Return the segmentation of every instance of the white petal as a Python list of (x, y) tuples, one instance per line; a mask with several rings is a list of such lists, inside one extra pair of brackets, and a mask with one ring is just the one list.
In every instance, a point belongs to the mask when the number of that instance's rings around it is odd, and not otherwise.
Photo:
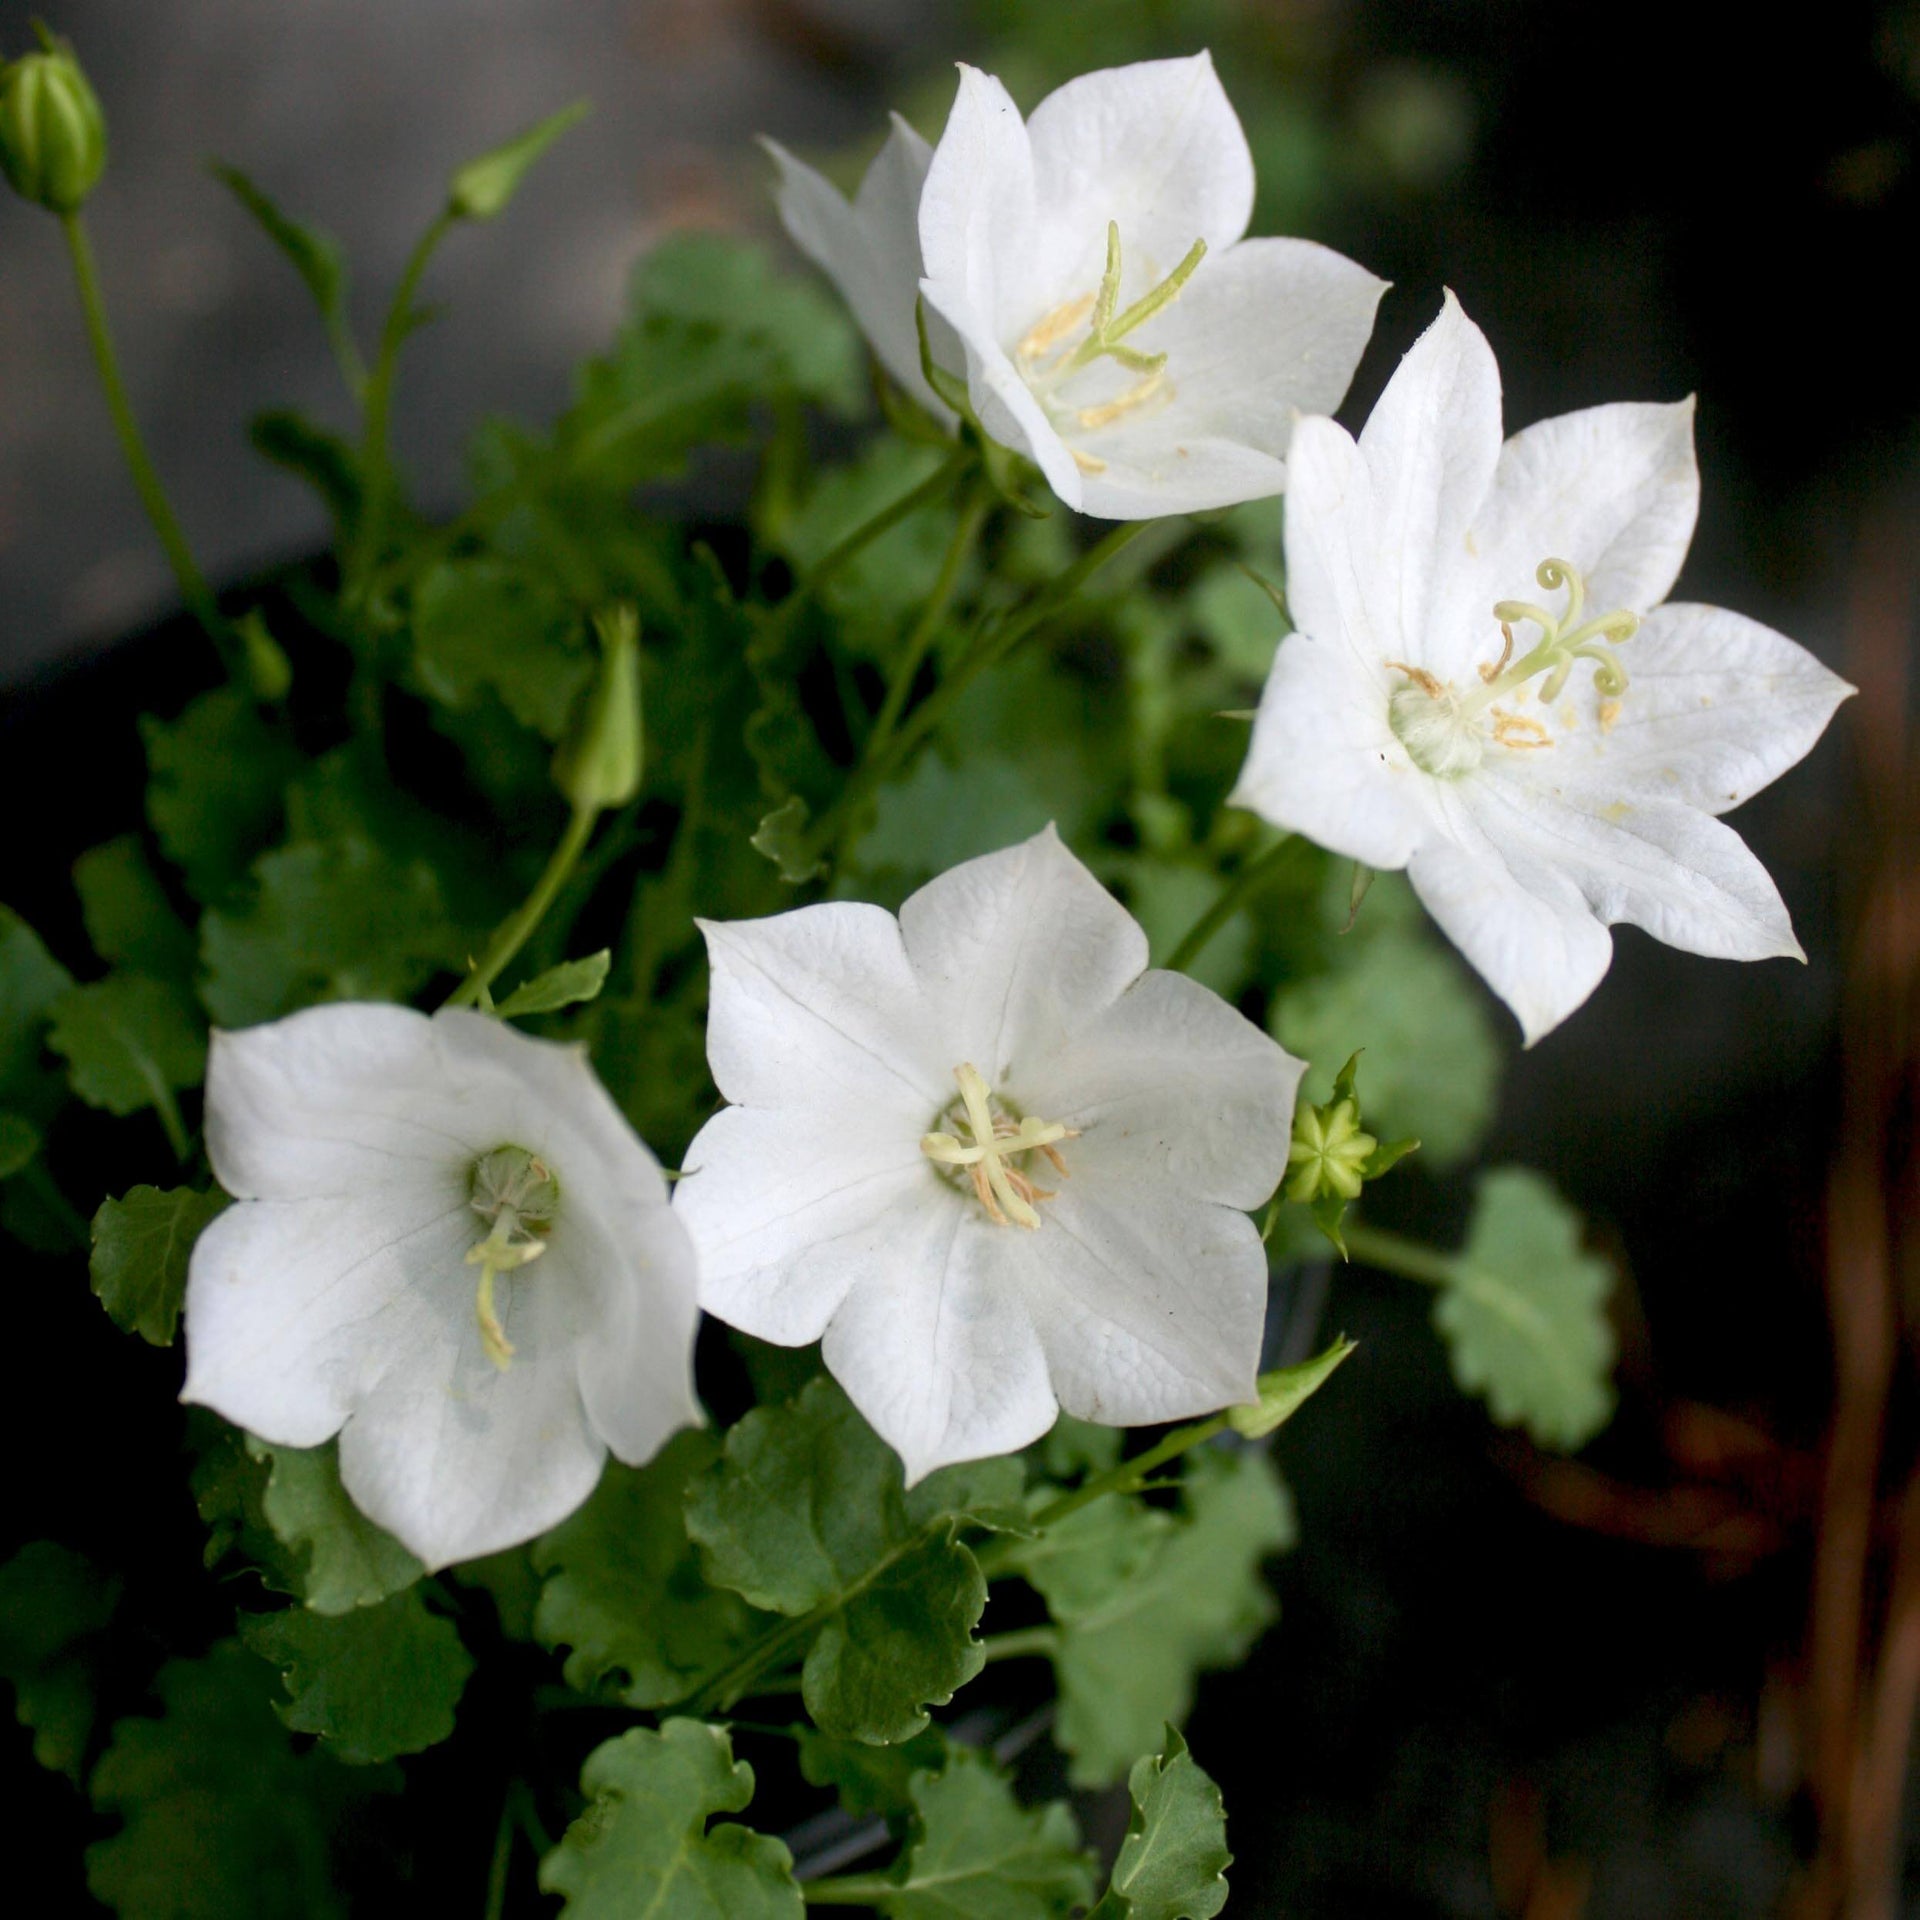
[(930, 1035), (921, 993), (893, 915), (865, 903), (833, 902), (795, 910), (753, 922), (699, 922), (707, 943), (712, 977), (708, 1032), (708, 1062), (725, 1097), (751, 1106), (828, 1111), (870, 1104), (908, 1116), (915, 1130), (947, 1099), (953, 1065)]
[(1011, 1452), (1046, 1433), (1058, 1413), (1045, 1358), (1023, 1289), (1028, 1273), (1011, 1260), (1005, 1242), (1021, 1229), (995, 1226), (971, 1203), (922, 1210), (891, 1269), (870, 1275), (848, 1295), (825, 1333), (822, 1357), (863, 1415), (901, 1456), (909, 1485), (945, 1464)]
[[(353, 1411), (340, 1436), (342, 1482), (357, 1505), (433, 1568), (503, 1549), (543, 1532), (582, 1504), (598, 1480), (606, 1451), (584, 1408), (574, 1360), (578, 1343), (593, 1332), (580, 1290), (536, 1263), (506, 1281), (502, 1317), (518, 1353), (504, 1372), (488, 1361), (477, 1338), (460, 1341), (449, 1351), (396, 1355), (381, 1380)], [(470, 1304), (472, 1268), (464, 1269)]]
[[(1216, 254), (1241, 238), (1251, 214), (1255, 191), (1254, 168), (1243, 130), (1206, 53), (1187, 58), (1150, 61), (1088, 73), (1065, 84), (1040, 103), (1028, 123), (1036, 199), (1041, 212), (1039, 243), (1054, 281), (1056, 302), (1097, 286), (1104, 270), (1108, 222), (1117, 222), (1128, 268), (1124, 298), (1137, 297), (1173, 270), (1199, 238)], [(1001, 316), (1018, 332), (1041, 316), (1036, 312)]]
[(1434, 838), (1417, 850), (1407, 869), (1414, 888), (1443, 930), (1517, 1017), (1529, 1046), (1558, 1025), (1590, 996), (1611, 963), (1612, 940), (1562, 866), (1527, 844), (1496, 844), (1458, 801), (1449, 807), (1454, 838)]
[(1030, 1233), (998, 1229), (1015, 1240), (1007, 1253), (1025, 1271), (1020, 1289), (1044, 1344), (1054, 1391), (1066, 1411), (1104, 1424), (1131, 1425), (1190, 1417), (1254, 1399), (1266, 1299), (1268, 1262), (1256, 1228), (1245, 1213), (1189, 1199), (1162, 1183), (1103, 1166), (1066, 1186), (1043, 1206), (1043, 1226)]
[(214, 1034), (208, 1072), (206, 1134), (212, 1167), (223, 1188), (238, 1198), (309, 1198), (330, 1193), (359, 1193), (435, 1180), (503, 1142), (501, 1105), (491, 1084), (462, 1090), (458, 1098), (442, 1098), (448, 1069), (441, 1035), (427, 1015), (400, 1007), (349, 1003), (317, 1007), (245, 1032)]
[(910, 395), (944, 422), (953, 416), (927, 385), (921, 370), (915, 311), (922, 271), (919, 232), (919, 200), (933, 149), (897, 114), (887, 140), (868, 169), (851, 205), (827, 179), (769, 139), (763, 143), (779, 167), (778, 205), (784, 225), (796, 244), (835, 282), (888, 373)]
[[(1447, 607), (1436, 607), (1432, 648), (1420, 662), (1444, 678), (1465, 679), (1475, 664), (1497, 656), (1500, 636), (1490, 609), (1499, 598), (1544, 601), (1557, 613), (1562, 596), (1540, 588), (1536, 570), (1545, 558), (1565, 559), (1585, 576), (1589, 618), (1622, 608), (1642, 614), (1662, 601), (1679, 573), (1697, 518), (1699, 482), (1693, 442), (1693, 401), (1670, 405), (1627, 403), (1602, 406), (1542, 421), (1513, 436), (1502, 449), (1490, 492), (1470, 531), (1471, 558), (1461, 569)], [(1536, 636), (1530, 627), (1519, 630), (1517, 645), (1530, 645)]]
[(1377, 548), (1367, 565), (1380, 581), (1379, 596), (1408, 650), (1397, 657), (1444, 675), (1446, 668), (1425, 657), (1427, 634), (1446, 583), (1465, 557), (1468, 531), (1484, 500), (1501, 452), (1501, 395), (1498, 368), (1489, 344), (1449, 291), (1441, 314), (1403, 359), (1369, 418), (1358, 442), (1373, 482)]
[[(1036, 258), (1036, 212), (1032, 152), (1018, 109), (998, 80), (962, 63), (958, 91), (943, 136), (934, 151), (920, 198), (919, 229), (927, 292), (934, 305), (964, 333), (963, 315), (970, 317), (995, 344), (1003, 344), (1002, 305), (1038, 317), (1050, 264)], [(1033, 319), (1017, 321), (1004, 339), (1015, 339)]]
[(1592, 684), (1569, 683), (1580, 719), (1559, 738), (1555, 751), (1574, 760), (1587, 780), (1605, 782), (1619, 799), (1667, 798), (1719, 814), (1741, 803), (1806, 756), (1851, 688), (1795, 642), (1752, 620), (1720, 608), (1674, 602), (1656, 607), (1620, 654), (1631, 681), (1603, 728)]
[(1223, 999), (1183, 975), (1153, 969), (1136, 981), (1105, 1014), (1081, 1030), (1067, 1046), (1007, 1089), (1023, 1110), (1082, 1131), (1060, 1148), (1078, 1195), (1092, 1172), (1123, 1194), (1138, 1179), (1230, 1208), (1256, 1208), (1272, 1194), (1286, 1166), (1295, 1096), (1304, 1067)]
[(918, 1146), (938, 1110), (929, 1105), (915, 1121), (851, 1104), (833, 1114), (730, 1107), (710, 1118), (690, 1146), (673, 1204), (699, 1251), (701, 1305), (721, 1319), (776, 1345), (799, 1346), (817, 1339), (852, 1287), (900, 1272), (901, 1242), (913, 1240), (922, 1213), (957, 1200)]
[(1506, 855), (1556, 863), (1582, 892), (1593, 914), (1604, 923), (1632, 922), (1672, 946), (1713, 957), (1752, 960), (1774, 957), (1804, 958), (1777, 890), (1763, 867), (1733, 830), (1695, 808), (1669, 799), (1630, 803), (1616, 798), (1610, 787), (1570, 780), (1548, 786), (1550, 770), (1535, 761), (1523, 768), (1496, 771), (1471, 783), (1470, 805)]
[[(1433, 833), (1429, 778), (1414, 767), (1388, 724), (1388, 678), (1380, 668), (1362, 666), (1341, 638), (1301, 632), (1283, 640), (1262, 697), (1244, 766), (1229, 800), (1280, 827), (1303, 833), (1318, 844), (1380, 870), (1402, 869)], [(1297, 508), (1297, 494), (1288, 501), (1290, 525)]]
[(369, 1191), (360, 1198), (241, 1202), (202, 1232), (192, 1254), (186, 1305), (188, 1368), (182, 1399), (212, 1407), (237, 1424), (275, 1443), (313, 1447), (337, 1433), (358, 1399), (396, 1359), (432, 1364), (471, 1339), (475, 1275), (463, 1258), (478, 1236), (464, 1180), (450, 1175), (440, 1185), (427, 1181)]
[(1148, 943), (1137, 923), (1063, 844), (1052, 826), (1020, 845), (966, 862), (932, 881), (903, 903), (899, 922), (907, 956), (923, 989), (927, 1026), (924, 1042), (942, 1056), (943, 1100), (951, 1098), (953, 1068), (968, 1061), (996, 1088), (1057, 1052), (1079, 1029), (1110, 1006), (1147, 965)]

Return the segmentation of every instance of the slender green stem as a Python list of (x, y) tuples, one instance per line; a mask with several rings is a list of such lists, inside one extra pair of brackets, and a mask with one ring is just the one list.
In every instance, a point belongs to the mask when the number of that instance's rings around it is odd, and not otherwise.
[(1057, 1629), (1050, 1625), (1041, 1625), (984, 1637), (980, 1644), (987, 1664), (1009, 1659), (1039, 1656), (1051, 1656), (1058, 1647), (1059, 1637)]
[(881, 751), (895, 730), (921, 668), (945, 618), (966, 561), (991, 510), (992, 496), (977, 485), (964, 503), (933, 589), (905, 643), (883, 704), (863, 749), (868, 756)]
[(958, 478), (970, 468), (976, 455), (963, 445), (925, 479), (844, 537), (805, 573), (794, 593), (781, 607), (782, 614), (810, 596), (872, 544), (910, 516), (947, 493)]
[(232, 639), (166, 495), (165, 488), (149, 454), (123, 380), (112, 339), (95, 258), (85, 224), (78, 212), (64, 215), (61, 222), (69, 252), (88, 337), (105, 398), (128, 470), (146, 513), (158, 537), (185, 602), (230, 663), (234, 657)]
[(890, 1897), (897, 1897), (900, 1891), (898, 1883), (883, 1875), (829, 1877), (799, 1884), (804, 1904), (811, 1906), (876, 1906)]
[(502, 1805), (490, 1861), (484, 1912), (485, 1920), (504, 1920), (513, 1845), (518, 1823), (516, 1818), (515, 1787), (510, 1787)]
[(1153, 522), (1122, 522), (1023, 608), (983, 633), (929, 697), (887, 738), (865, 752), (838, 800), (817, 821), (811, 841), (822, 856), (835, 848), (857, 810), (936, 731), (971, 682), (1070, 609), (1078, 594), (1108, 562), (1141, 535)]
[[(69, 1201), (42, 1158), (36, 1156), (19, 1176), (69, 1233), (77, 1247), (85, 1249), (91, 1245), (90, 1223)], [(185, 1153), (179, 1152), (178, 1157), (184, 1161)]]
[(526, 900), (499, 925), (466, 979), (455, 989), (446, 1004), (452, 1007), (474, 1006), (533, 933), (577, 865), (598, 818), (598, 809), (580, 808), (573, 811), (564, 834)]
[(1196, 961), (1219, 932), (1288, 861), (1302, 844), (1296, 835), (1286, 834), (1274, 845), (1244, 865), (1174, 949), (1163, 965), (1169, 971), (1184, 971)]
[(346, 599), (363, 601), (366, 577), (378, 559), (395, 488), (391, 446), (392, 409), (401, 349), (416, 323), (415, 299), (434, 252), (458, 220), (448, 207), (428, 226), (407, 261), (386, 316), (374, 363), (364, 387), (362, 454), (363, 492), (360, 521), (348, 562)]
[(1361, 1263), (1426, 1284), (1440, 1286), (1454, 1284), (1460, 1267), (1457, 1258), (1401, 1236), (1348, 1219), (1341, 1227), (1351, 1255)]
[(805, 1615), (787, 1621), (763, 1635), (730, 1664), (709, 1678), (678, 1710), (697, 1715), (723, 1711), (742, 1698), (749, 1697), (756, 1677), (804, 1641), (811, 1633), (845, 1605), (849, 1596), (841, 1594)]

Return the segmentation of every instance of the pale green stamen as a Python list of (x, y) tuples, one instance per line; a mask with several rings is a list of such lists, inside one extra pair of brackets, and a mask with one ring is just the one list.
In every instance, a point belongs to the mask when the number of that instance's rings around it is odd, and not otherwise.
[(1034, 1201), (1053, 1197), (1013, 1164), (1014, 1159), (1034, 1151), (1042, 1153), (1063, 1178), (1067, 1170), (1055, 1143), (1077, 1137), (1077, 1130), (1026, 1115), (1017, 1120), (995, 1113), (987, 1083), (971, 1063), (963, 1063), (954, 1069), (964, 1121), (971, 1138), (964, 1141), (951, 1132), (935, 1131), (922, 1136), (921, 1151), (936, 1164), (969, 1170), (974, 1191), (991, 1219), (998, 1224), (1016, 1224), (1031, 1230), (1041, 1225)]

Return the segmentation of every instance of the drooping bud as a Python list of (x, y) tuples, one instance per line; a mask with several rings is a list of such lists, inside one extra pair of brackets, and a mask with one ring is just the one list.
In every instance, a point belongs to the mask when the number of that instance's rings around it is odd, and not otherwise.
[(589, 107), (583, 100), (563, 109), (512, 140), (462, 167), (455, 175), (450, 188), (448, 210), (456, 219), (488, 220), (502, 211), (517, 191), (528, 173), (554, 142), (587, 114)]
[(64, 217), (78, 211), (101, 177), (107, 160), (107, 129), (101, 104), (70, 48), (41, 29), (42, 49), (0, 66), (0, 167), (13, 189), (24, 198)]
[(1261, 1438), (1289, 1420), (1355, 1350), (1355, 1343), (1342, 1335), (1321, 1354), (1294, 1366), (1273, 1370), (1258, 1376), (1258, 1398), (1254, 1402), (1226, 1410), (1228, 1425), (1246, 1438)]
[(596, 615), (594, 624), (603, 650), (598, 672), (574, 716), (572, 728), (554, 758), (553, 773), (559, 788), (577, 811), (596, 813), (625, 804), (639, 792), (644, 772), (644, 741), (637, 610), (621, 604)]

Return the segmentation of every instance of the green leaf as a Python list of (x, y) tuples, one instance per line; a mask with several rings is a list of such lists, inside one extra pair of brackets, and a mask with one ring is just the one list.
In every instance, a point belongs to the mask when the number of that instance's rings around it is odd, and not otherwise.
[(8, 1178), (26, 1168), (38, 1154), (41, 1144), (41, 1135), (31, 1122), (12, 1112), (0, 1111), (0, 1179)]
[(926, 1704), (942, 1704), (982, 1667), (983, 1656), (972, 1632), (985, 1603), (985, 1584), (973, 1555), (952, 1538), (955, 1522), (979, 1516), (992, 1525), (1019, 1502), (1024, 1472), (1017, 1459), (987, 1461), (936, 1472), (906, 1494), (899, 1459), (870, 1429), (834, 1382), (821, 1377), (788, 1404), (754, 1410), (728, 1433), (722, 1459), (692, 1484), (686, 1515), (709, 1579), (768, 1611), (821, 1619), (803, 1672), (803, 1696), (817, 1724), (830, 1733), (881, 1741), (906, 1740), (927, 1724)]
[(1449, 1347), (1454, 1375), (1463, 1389), (1484, 1396), (1496, 1421), (1523, 1426), (1543, 1445), (1576, 1449), (1600, 1431), (1611, 1416), (1614, 1400), (1610, 1376), (1616, 1345), (1605, 1312), (1614, 1277), (1607, 1262), (1582, 1248), (1580, 1216), (1540, 1174), (1508, 1167), (1482, 1176), (1465, 1248), (1450, 1264), (1451, 1276), (1434, 1308), (1434, 1319)]
[(209, 171), (224, 184), (296, 270), (330, 329), (344, 324), (347, 276), (339, 244), (329, 235), (293, 220), (255, 183), (237, 167), (218, 161), (210, 163)]
[(199, 1013), (182, 987), (124, 971), (94, 984), (72, 988), (53, 1004), (48, 1044), (68, 1061), (68, 1077), (75, 1093), (89, 1104), (123, 1117), (151, 1106), (166, 1114), (174, 1108), (173, 1092), (200, 1085), (205, 1069), (206, 1039)]
[(170, 723), (147, 715), (140, 723), (150, 769), (146, 813), (164, 852), (181, 868), (191, 894), (205, 905), (220, 901), (241, 884), (253, 859), (277, 839), (283, 821), (285, 788), (302, 764), (289, 738), (265, 724), (252, 704), (238, 690), (223, 688), (196, 698)]
[(429, 1610), (417, 1585), (376, 1604), (334, 1617), (296, 1606), (273, 1614), (242, 1616), (238, 1625), (245, 1644), (282, 1671), (289, 1700), (276, 1709), (291, 1730), (318, 1735), (341, 1761), (361, 1766), (423, 1751), (452, 1735), (457, 1704), (474, 1663), (452, 1621)]
[(1225, 1906), (1229, 1891), (1224, 1875), (1232, 1857), (1225, 1842), (1226, 1818), (1219, 1788), (1194, 1761), (1179, 1731), (1168, 1725), (1162, 1752), (1139, 1759), (1128, 1776), (1132, 1808), (1128, 1827), (1106, 1893), (1088, 1920), (1212, 1920)]
[(739, 1651), (751, 1630), (752, 1616), (736, 1594), (707, 1585), (684, 1519), (688, 1483), (718, 1458), (721, 1443), (705, 1429), (680, 1432), (647, 1467), (636, 1469), (610, 1462), (594, 1495), (581, 1509), (533, 1545), (534, 1564), (545, 1577), (535, 1618), (535, 1633), (547, 1647), (569, 1649), (564, 1670), (568, 1684), (583, 1694), (597, 1695), (606, 1681), (631, 1707), (654, 1708), (682, 1699)]
[(803, 799), (793, 795), (763, 816), (750, 841), (753, 848), (775, 864), (783, 880), (797, 886), (824, 872), (824, 862), (810, 844), (808, 835), (809, 809)]
[(190, 981), (196, 958), (193, 934), (178, 917), (137, 836), (127, 835), (89, 850), (78, 858), (72, 871), (89, 939), (103, 962), (178, 983)]
[(698, 1722), (676, 1718), (656, 1732), (635, 1728), (592, 1752), (580, 1778), (589, 1805), (540, 1866), (541, 1889), (563, 1896), (569, 1920), (632, 1920), (644, 1914), (663, 1920), (801, 1920), (803, 1903), (786, 1846), (736, 1823), (707, 1824), (715, 1814), (744, 1812), (755, 1790), (752, 1768), (734, 1760), (726, 1732)]
[(41, 1063), (45, 1029), (52, 1007), (72, 985), (71, 976), (51, 956), (34, 931), (10, 909), (0, 905), (0, 1104), (37, 1124), (49, 1120), (66, 1095), (62, 1077)]
[(267, 410), (254, 417), (247, 428), (250, 444), (262, 457), (311, 487), (326, 507), (336, 526), (336, 544), (344, 547), (358, 523), (364, 494), (358, 452), (349, 442), (293, 410)]
[(576, 608), (552, 586), (500, 560), (481, 558), (445, 562), (433, 568), (415, 589), (412, 624), (416, 669), (429, 695), (450, 708), (467, 709), (485, 688), (497, 694), (517, 721), (551, 741), (559, 740), (594, 671), (594, 654)]
[(1284, 1424), (1323, 1386), (1337, 1368), (1355, 1351), (1355, 1343), (1341, 1336), (1317, 1356), (1294, 1366), (1270, 1371), (1258, 1377), (1259, 1397), (1254, 1404), (1228, 1409), (1228, 1423), (1245, 1438), (1260, 1438)]
[(86, 1558), (49, 1540), (28, 1543), (0, 1568), (0, 1677), (13, 1687), (15, 1716), (33, 1733), (33, 1752), (39, 1764), (79, 1783), (96, 1715), (95, 1644), (110, 1622), (122, 1589), (119, 1581), (102, 1574)]
[(1271, 1028), (1283, 1046), (1311, 1063), (1300, 1098), (1316, 1105), (1328, 1099), (1335, 1070), (1355, 1051), (1362, 1049), (1367, 1129), (1382, 1138), (1407, 1134), (1420, 1140), (1424, 1158), (1439, 1167), (1458, 1165), (1476, 1150), (1494, 1113), (1502, 1054), (1483, 996), (1456, 959), (1418, 925), (1381, 924), (1385, 882), (1374, 888), (1368, 914), (1336, 948), (1334, 971), (1282, 991), (1275, 1003)]
[(504, 210), (532, 168), (552, 144), (590, 112), (589, 104), (582, 100), (557, 111), (518, 136), (463, 166), (454, 176), (449, 197), (450, 212), (463, 219), (487, 220)]
[(593, 1001), (603, 989), (611, 967), (611, 950), (604, 949), (579, 959), (560, 963), (526, 982), (494, 1006), (495, 1015), (502, 1018), (519, 1018), (556, 1011), (572, 1005)]
[(202, 921), (201, 943), (206, 972), (202, 998), (218, 1023), (235, 1029), (267, 1021), (319, 1000), (406, 1001), (439, 973), (459, 968), (468, 945), (451, 921), (435, 870), (421, 859), (398, 860), (362, 837), (350, 835), (287, 847), (262, 857), (255, 865), (256, 893), (245, 904), (211, 910)]
[(333, 1881), (332, 1854), (360, 1820), (370, 1791), (390, 1790), (398, 1780), (346, 1770), (320, 1751), (297, 1756), (269, 1705), (272, 1670), (235, 1642), (221, 1642), (203, 1659), (170, 1661), (155, 1679), (163, 1716), (121, 1719), (89, 1785), (97, 1810), (121, 1818), (121, 1830), (87, 1848), (87, 1881), (94, 1895), (129, 1920), (344, 1920), (348, 1905)]
[(1221, 661), (1231, 672), (1258, 686), (1267, 679), (1284, 629), (1271, 587), (1237, 564), (1222, 564), (1210, 569), (1193, 588), (1189, 602), (1190, 615)]
[(197, 1510), (209, 1533), (202, 1558), (210, 1571), (237, 1557), (273, 1591), (299, 1593), (298, 1555), (283, 1545), (264, 1517), (263, 1498), (271, 1461), (250, 1436), (204, 1407), (187, 1408), (188, 1447), (194, 1458), (188, 1481)]
[(90, 1275), (93, 1288), (115, 1324), (157, 1346), (171, 1346), (185, 1295), (190, 1255), (200, 1231), (229, 1204), (224, 1193), (136, 1186), (121, 1198), (105, 1200), (93, 1218)]
[(1073, 1815), (1062, 1801), (1031, 1811), (1020, 1806), (1007, 1779), (980, 1753), (957, 1749), (942, 1773), (917, 1775), (912, 1783), (915, 1817), (913, 1842), (890, 1887), (873, 1886), (872, 1903), (892, 1920), (1063, 1920), (1093, 1898), (1092, 1862), (1081, 1847)]
[(907, 1741), (887, 1746), (827, 1735), (808, 1725), (798, 1729), (800, 1771), (811, 1785), (834, 1788), (844, 1811), (856, 1819), (902, 1813), (912, 1805), (914, 1776), (939, 1772), (946, 1764), (952, 1750), (945, 1734), (937, 1727), (929, 1727)]
[(321, 1614), (334, 1615), (377, 1604), (411, 1586), (424, 1573), (421, 1564), (404, 1546), (360, 1512), (340, 1482), (335, 1443), (308, 1450), (279, 1446), (248, 1436), (247, 1449), (254, 1459), (270, 1463), (261, 1501), (262, 1515), (299, 1570), (299, 1587), (308, 1607)]
[(1261, 1450), (1206, 1448), (1188, 1455), (1179, 1513), (1114, 1496), (1092, 1503), (1016, 1549), (1011, 1559), (1046, 1599), (1060, 1632), (1053, 1658), (1062, 1699), (1055, 1737), (1071, 1757), (1070, 1778), (1090, 1787), (1118, 1778), (1138, 1754), (1157, 1745), (1163, 1727), (1186, 1718), (1198, 1672), (1237, 1664), (1275, 1615), (1275, 1605), (1260, 1573), (1261, 1562), (1293, 1539), (1292, 1507), (1270, 1459)]

